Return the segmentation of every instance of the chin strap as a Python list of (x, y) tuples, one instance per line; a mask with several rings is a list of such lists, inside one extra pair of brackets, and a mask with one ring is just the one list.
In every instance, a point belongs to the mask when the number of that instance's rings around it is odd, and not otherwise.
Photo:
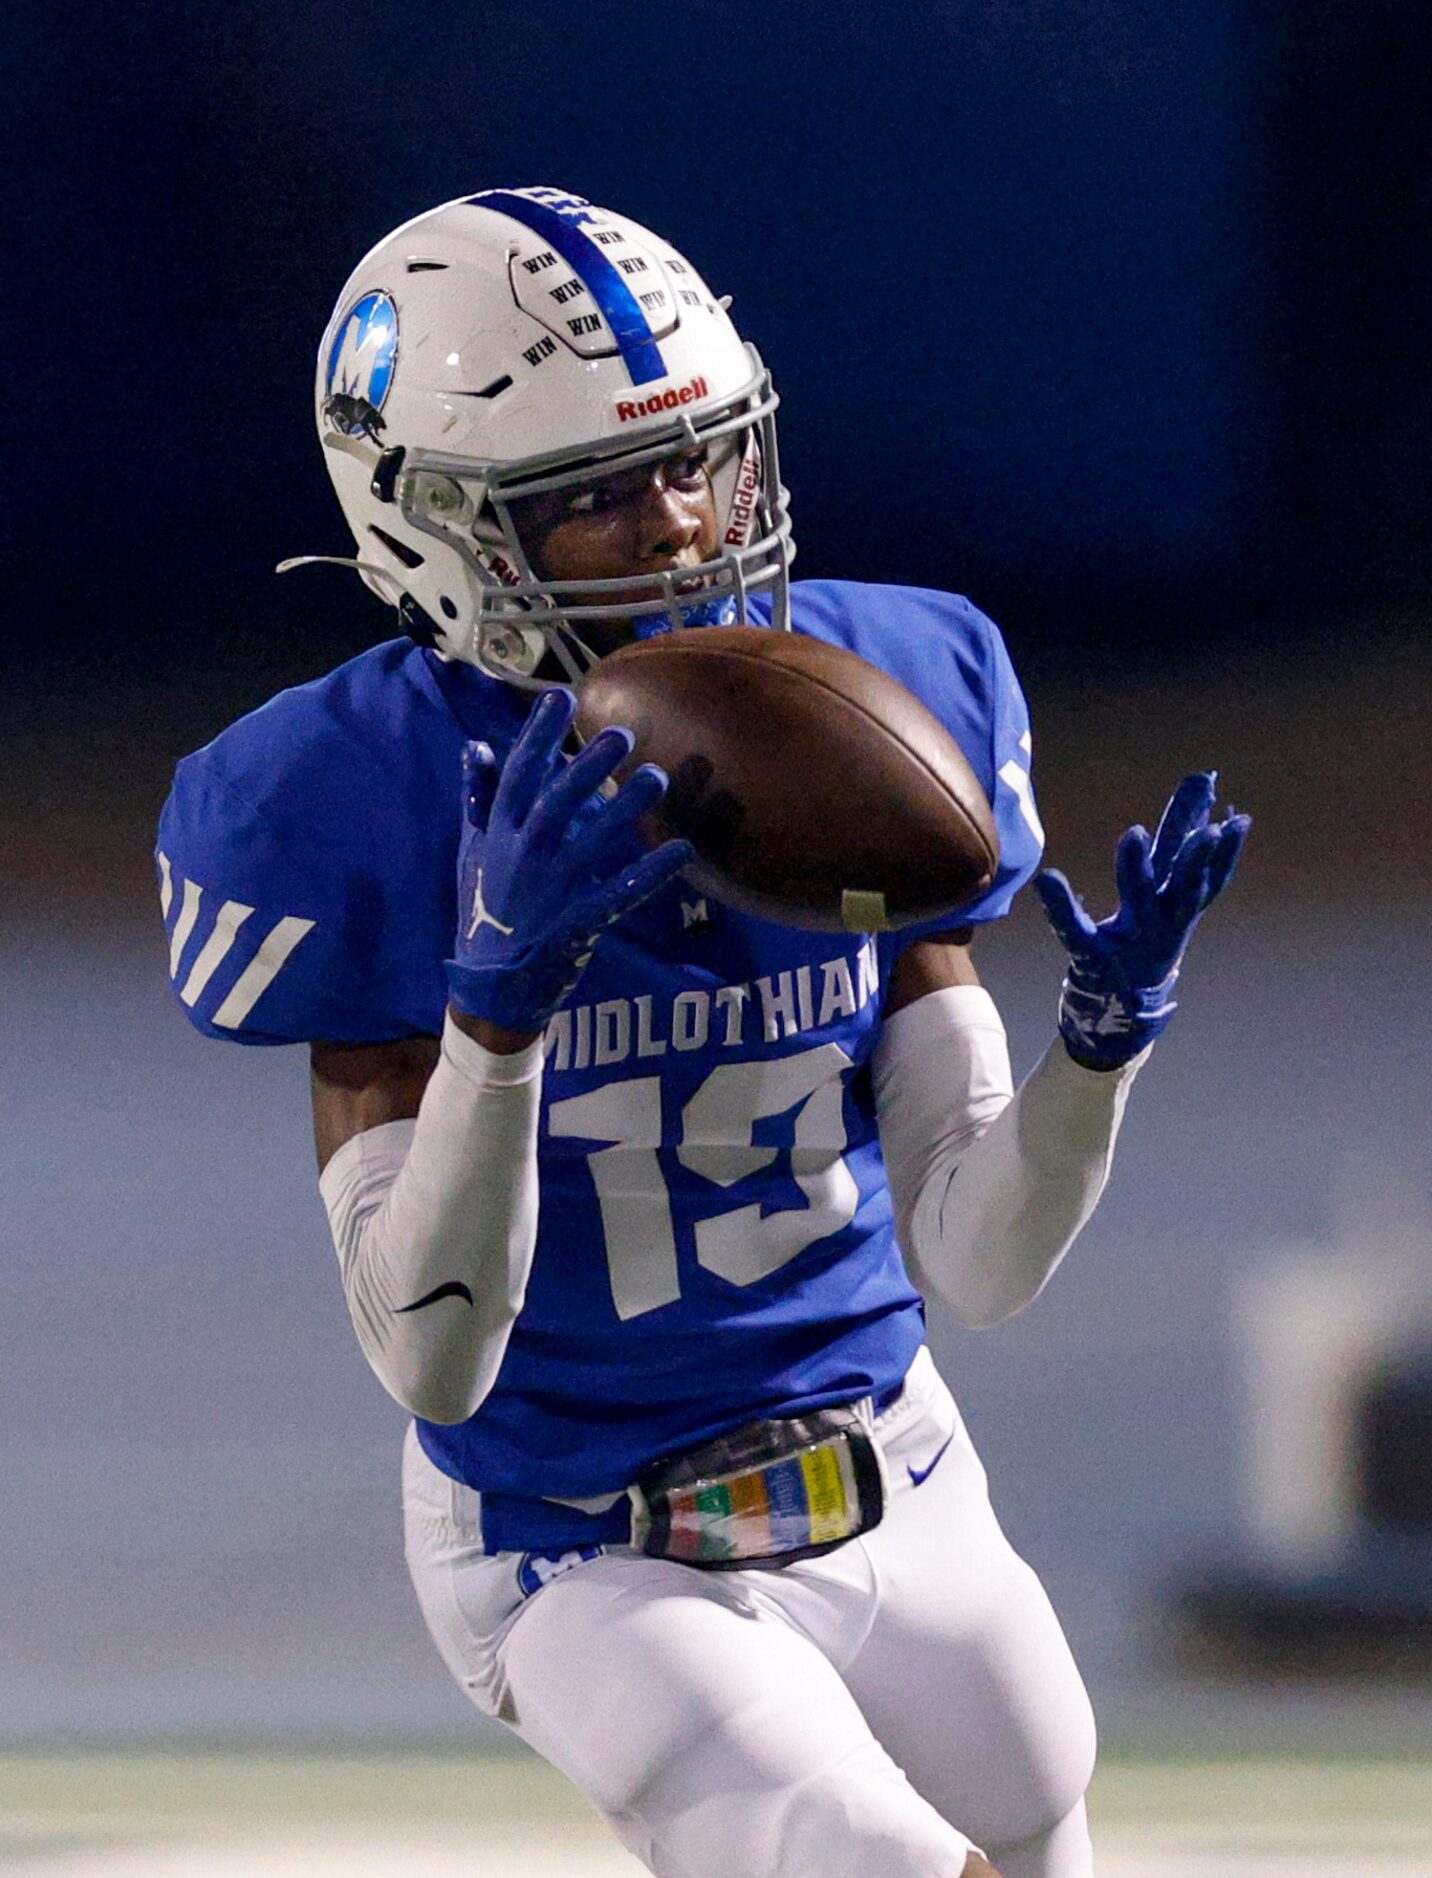
[(328, 565), (349, 568), (359, 572), (378, 595), (391, 605), (398, 606), (405, 594), (391, 570), (357, 558), (331, 555), (304, 555), (285, 559), (277, 564), (274, 571), (280, 575), (305, 566)]
[(423, 648), (432, 650), (445, 659), (451, 656), (441, 648), (438, 634), (431, 620), (410, 594), (404, 592), (398, 606), (399, 617), (405, 633), (414, 643)]
[(280, 575), (301, 567), (321, 565), (351, 568), (358, 572), (368, 586), (381, 600), (397, 609), (404, 633), (420, 646), (437, 651), (443, 656), (438, 632), (426, 614), (408, 592), (401, 588), (395, 576), (387, 569), (357, 558), (328, 555), (307, 555), (285, 559), (276, 566), (275, 572)]

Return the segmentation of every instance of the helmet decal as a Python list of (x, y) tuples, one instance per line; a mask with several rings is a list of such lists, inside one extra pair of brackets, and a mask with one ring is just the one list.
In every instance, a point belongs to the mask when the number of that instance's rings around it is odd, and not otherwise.
[(644, 309), (621, 271), (582, 226), (597, 219), (590, 205), (578, 198), (553, 194), (548, 200), (537, 200), (531, 195), (496, 189), (469, 198), (470, 204), (502, 213), (540, 236), (570, 267), (587, 290), (611, 332), (634, 386), (666, 378), (669, 372)]
[(373, 290), (357, 301), (340, 322), (327, 359), (325, 415), (346, 435), (366, 434), (375, 437), (382, 428), (380, 413), (392, 383), (398, 348), (398, 320), (396, 304), (386, 292)]
[(758, 512), (758, 505), (762, 492), (762, 463), (759, 444), (753, 432), (747, 438), (732, 493), (723, 538), (726, 545), (732, 548), (744, 548), (749, 540)]
[(710, 386), (705, 375), (697, 374), (679, 387), (671, 386), (642, 398), (616, 397), (613, 401), (618, 422), (624, 423), (661, 414), (709, 396)]

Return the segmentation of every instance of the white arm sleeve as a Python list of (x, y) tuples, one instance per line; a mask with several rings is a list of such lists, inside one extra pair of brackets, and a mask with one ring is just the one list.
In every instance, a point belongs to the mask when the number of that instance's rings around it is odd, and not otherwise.
[(1076, 1064), (1058, 1039), (1015, 1094), (1003, 1026), (992, 999), (982, 987), (961, 985), (930, 993), (895, 1014), (884, 1026), (872, 1061), (879, 1127), (902, 1246), (916, 1282), (970, 1327), (989, 1327), (1022, 1308), (1038, 1294), (1095, 1208), (1107, 1179), (1129, 1089), (1148, 1051), (1120, 1070), (1095, 1073)]
[(535, 1244), (538, 1206), (536, 1143), (543, 1057), (541, 1040), (515, 1055), (495, 1055), (458, 1030), (447, 1020), (440, 1055), (415, 1119), (390, 1122), (352, 1137), (333, 1155), (320, 1178), (352, 1320), (367, 1359), (388, 1392), (414, 1415), (443, 1424), (463, 1421), (477, 1409), (494, 1383), (523, 1300)]

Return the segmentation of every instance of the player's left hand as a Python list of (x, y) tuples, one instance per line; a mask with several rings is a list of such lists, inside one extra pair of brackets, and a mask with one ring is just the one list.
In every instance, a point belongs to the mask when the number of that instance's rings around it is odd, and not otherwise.
[(1060, 1001), (1060, 1029), (1071, 1055), (1084, 1066), (1108, 1071), (1129, 1062), (1162, 1032), (1177, 1007), (1172, 995), (1183, 953), (1198, 919), (1231, 878), (1252, 821), (1248, 815), (1230, 812), (1222, 822), (1212, 821), (1218, 772), (1201, 772), (1185, 777), (1174, 791), (1153, 838), (1141, 824), (1128, 828), (1118, 846), (1116, 864), (1119, 908), (1098, 924), (1089, 917), (1062, 872), (1046, 869), (1034, 882), (1053, 929), (1071, 957)]

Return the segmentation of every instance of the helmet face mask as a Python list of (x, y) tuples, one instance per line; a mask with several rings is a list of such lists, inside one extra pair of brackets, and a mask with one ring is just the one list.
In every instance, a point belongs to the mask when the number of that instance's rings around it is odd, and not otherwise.
[[(330, 472), (359, 548), (356, 564), (370, 588), (410, 617), (416, 607), (437, 651), (527, 689), (579, 678), (598, 658), (583, 631), (609, 643), (611, 622), (625, 622), (636, 637), (712, 622), (744, 620), (750, 592), (771, 591), (773, 625), (786, 626), (791, 539), (786, 494), (780, 483), (770, 375), (685, 260), (645, 229), (555, 191), (496, 192), (446, 205), (394, 232), (355, 271), (319, 351), (318, 420)], [(704, 452), (717, 523), (717, 553), (699, 563), (602, 579), (541, 578), (515, 514), (534, 496), (568, 494), (696, 450)], [(639, 304), (626, 278), (644, 288)]]

